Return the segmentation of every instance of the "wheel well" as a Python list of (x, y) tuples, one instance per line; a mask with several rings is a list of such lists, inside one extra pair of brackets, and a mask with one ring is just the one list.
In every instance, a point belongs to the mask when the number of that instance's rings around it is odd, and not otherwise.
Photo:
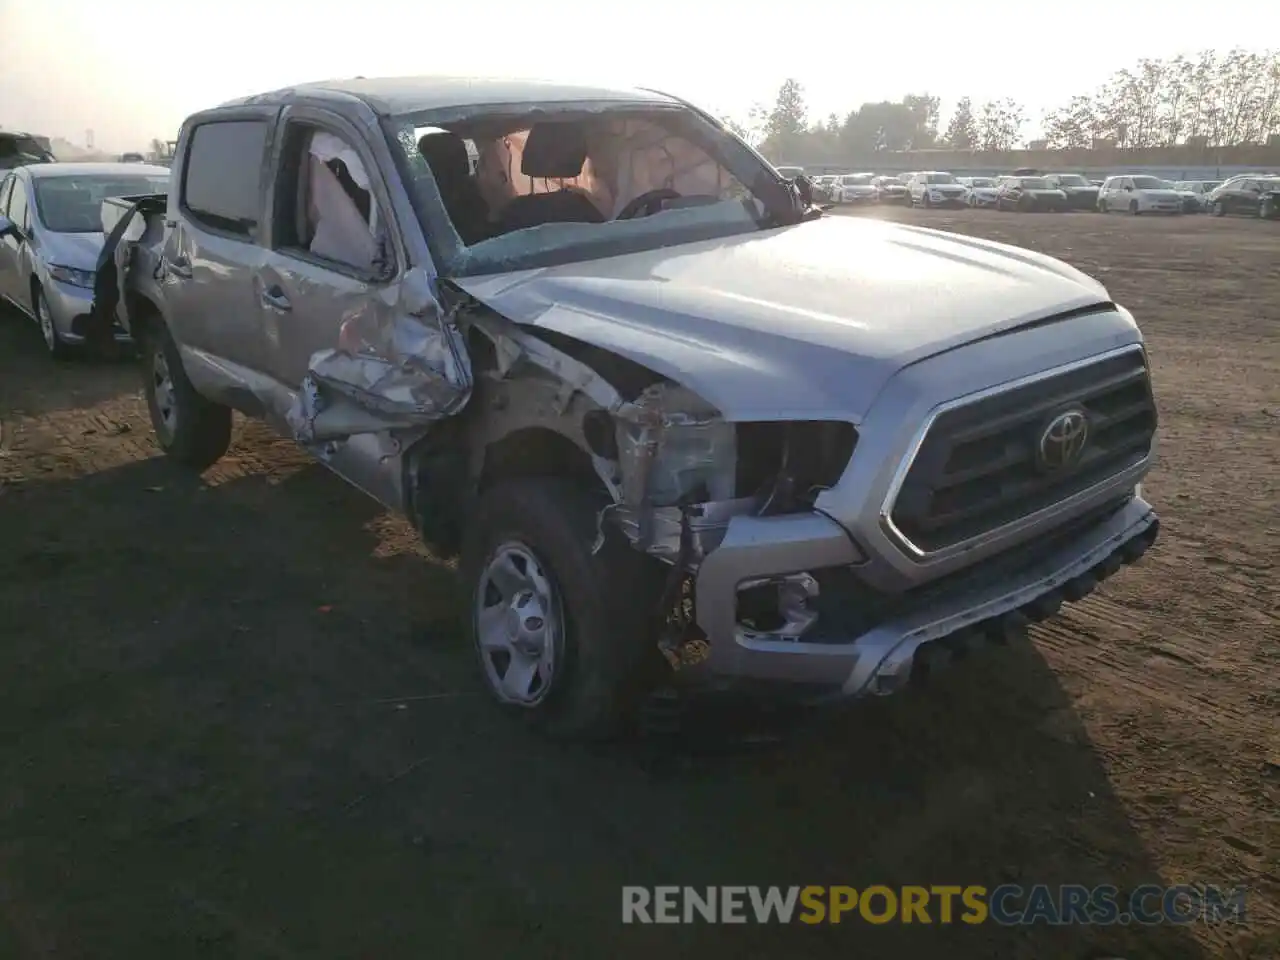
[(570, 439), (562, 434), (544, 427), (531, 427), (515, 431), (489, 446), (485, 452), (479, 486), (483, 490), (496, 481), (520, 477), (545, 476), (560, 476), (582, 481), (587, 485), (600, 487), (601, 483), (589, 455)]

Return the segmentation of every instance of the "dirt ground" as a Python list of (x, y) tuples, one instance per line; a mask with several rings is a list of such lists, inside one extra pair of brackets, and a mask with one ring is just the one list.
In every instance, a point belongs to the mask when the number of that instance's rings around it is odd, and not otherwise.
[[(0, 325), (0, 958), (409, 957), (788, 957), (1125, 958), (1280, 956), (1280, 494), (1280, 226), (1252, 221), (896, 211), (882, 215), (1031, 246), (1097, 275), (1138, 318), (1148, 336), (1162, 418), (1160, 463), (1146, 490), (1163, 515), (1163, 538), (1145, 560), (1018, 646), (964, 665), (935, 686), (822, 717), (799, 728), (750, 716), (684, 741), (587, 750), (544, 743), (501, 715), (480, 695), (448, 566), (427, 556), (409, 529), (258, 426), (239, 424), (232, 453), (200, 479), (185, 476), (157, 455), (131, 364), (83, 360), (56, 367), (42, 355), (35, 325), (6, 313)], [(622, 884), (998, 884), (1003, 882), (1248, 885), (1246, 926), (1020, 928), (911, 926), (622, 927)]]

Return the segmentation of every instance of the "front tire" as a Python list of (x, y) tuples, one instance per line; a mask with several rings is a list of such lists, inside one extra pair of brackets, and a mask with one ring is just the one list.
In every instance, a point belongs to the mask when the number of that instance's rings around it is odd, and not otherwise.
[(553, 738), (596, 741), (617, 733), (648, 690), (661, 681), (667, 668), (653, 633), (664, 568), (652, 559), (634, 550), (616, 530), (608, 529), (602, 550), (593, 555), (598, 513), (606, 498), (561, 478), (531, 477), (496, 483), (478, 498), (464, 542), (459, 570), (471, 600), (470, 632), (485, 683), (496, 701)]
[(1137, 200), (1131, 200), (1129, 206), (1129, 213), (1134, 216), (1138, 216), (1140, 213), (1140, 208)]
[(1212, 215), (1215, 217), (1221, 217), (1225, 215), (1225, 209), (1223, 203), (1220, 201), (1215, 201), (1212, 205)]
[(185, 373), (177, 347), (163, 322), (157, 319), (146, 327), (142, 340), (140, 353), (144, 378), (144, 389), (157, 442), (165, 454), (183, 465), (202, 471), (222, 457), (231, 443), (232, 409), (208, 400), (197, 392)]
[(71, 348), (66, 342), (62, 340), (56, 328), (45, 293), (40, 285), (33, 283), (32, 295), (33, 299), (33, 307), (47, 352), (53, 360), (64, 360), (69, 358), (72, 352)]

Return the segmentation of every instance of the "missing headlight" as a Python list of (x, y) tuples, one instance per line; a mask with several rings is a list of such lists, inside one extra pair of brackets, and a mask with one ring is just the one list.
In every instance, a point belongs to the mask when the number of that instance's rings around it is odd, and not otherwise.
[(764, 495), (770, 498), (769, 512), (777, 513), (810, 507), (818, 492), (835, 485), (848, 465), (856, 443), (856, 431), (850, 423), (831, 421), (795, 421), (791, 422), (747, 422), (737, 424), (737, 447), (738, 461), (735, 479), (737, 496)]

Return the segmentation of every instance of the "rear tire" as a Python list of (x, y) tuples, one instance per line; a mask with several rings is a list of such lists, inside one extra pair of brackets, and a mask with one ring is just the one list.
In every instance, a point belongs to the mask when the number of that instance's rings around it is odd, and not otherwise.
[(145, 394), (157, 442), (165, 454), (183, 465), (202, 471), (222, 457), (231, 443), (232, 409), (208, 400), (197, 392), (185, 373), (179, 352), (163, 321), (156, 319), (145, 328), (140, 347)]
[[(469, 630), (486, 685), (496, 702), (554, 739), (600, 740), (618, 733), (646, 693), (666, 677), (670, 670), (658, 649), (654, 627), (665, 567), (632, 548), (618, 531), (609, 528), (601, 551), (593, 555), (598, 512), (608, 499), (570, 481), (546, 476), (501, 481), (480, 494), (465, 536), (459, 570), (471, 602)], [(502, 589), (501, 581), (513, 582), (513, 564), (515, 589)]]

